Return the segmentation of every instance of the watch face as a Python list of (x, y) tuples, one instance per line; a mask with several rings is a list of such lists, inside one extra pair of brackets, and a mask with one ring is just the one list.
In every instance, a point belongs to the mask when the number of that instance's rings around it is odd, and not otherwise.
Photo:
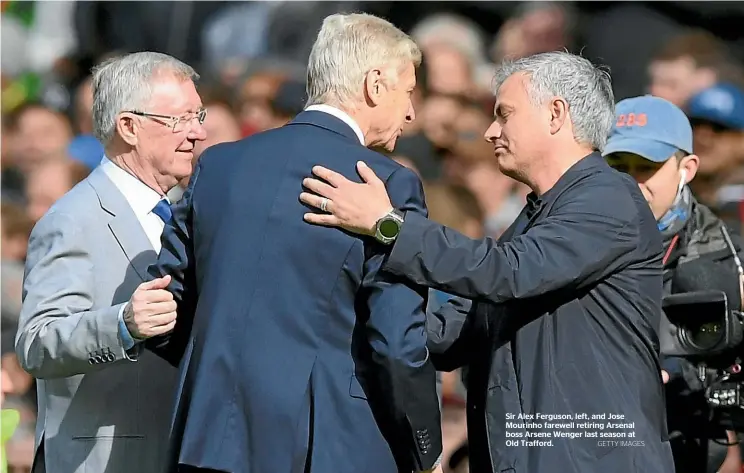
[(399, 226), (397, 222), (391, 219), (389, 219), (381, 222), (379, 227), (380, 233), (384, 238), (392, 238), (396, 237), (399, 231)]

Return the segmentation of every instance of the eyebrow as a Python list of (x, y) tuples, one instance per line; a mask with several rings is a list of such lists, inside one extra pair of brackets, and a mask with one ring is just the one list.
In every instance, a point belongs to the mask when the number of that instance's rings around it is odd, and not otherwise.
[(500, 104), (497, 104), (494, 110), (494, 113), (498, 115), (504, 112), (509, 112), (514, 110), (514, 108), (508, 105), (502, 103), (498, 103)]

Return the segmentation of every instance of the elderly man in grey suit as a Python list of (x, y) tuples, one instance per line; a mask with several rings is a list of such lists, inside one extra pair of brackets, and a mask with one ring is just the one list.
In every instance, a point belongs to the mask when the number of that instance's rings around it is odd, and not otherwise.
[(170, 276), (145, 283), (147, 266), (155, 260), (160, 247), (160, 236), (171, 210), (164, 195), (191, 172), (194, 143), (207, 137), (202, 124), (206, 115), (193, 81), (198, 77), (191, 67), (163, 54), (144, 52), (120, 57), (104, 63), (93, 72), (94, 98), (93, 113), (95, 132), (105, 147), (105, 157), (91, 175), (58, 201), (37, 224), (30, 237), (23, 290), (23, 305), (15, 348), (22, 366), (38, 379), (39, 408), (34, 471), (53, 473), (159, 473), (165, 460), (177, 372), (171, 366), (142, 348), (142, 340), (171, 331), (175, 323), (175, 301), (166, 289)]

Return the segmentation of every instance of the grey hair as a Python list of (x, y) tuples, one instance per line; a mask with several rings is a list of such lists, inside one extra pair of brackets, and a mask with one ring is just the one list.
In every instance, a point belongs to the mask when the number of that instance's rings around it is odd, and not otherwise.
[(499, 89), (512, 74), (523, 73), (529, 78), (528, 92), (533, 103), (538, 106), (555, 97), (561, 97), (567, 102), (574, 132), (574, 137), (577, 142), (589, 145), (598, 152), (603, 150), (615, 120), (615, 102), (609, 73), (603, 67), (596, 67), (587, 58), (561, 51), (538, 54), (514, 60), (504, 60), (497, 70), (494, 80), (494, 93), (498, 94)]
[(421, 51), (411, 38), (386, 20), (367, 14), (332, 14), (325, 19), (310, 54), (307, 72), (307, 83), (308, 105), (324, 103), (336, 104), (356, 101), (362, 98), (362, 87), (365, 75), (372, 69), (378, 67), (393, 67), (391, 80), (397, 80), (396, 72), (407, 62), (412, 62), (415, 68), (421, 64)]
[(114, 136), (116, 127), (116, 116), (123, 111), (136, 110), (147, 105), (151, 97), (153, 78), (160, 74), (170, 74), (181, 80), (198, 80), (199, 76), (192, 67), (168, 55), (154, 52), (138, 52), (108, 59), (92, 70), (92, 83), (94, 100), (92, 114), (94, 135), (106, 146)]

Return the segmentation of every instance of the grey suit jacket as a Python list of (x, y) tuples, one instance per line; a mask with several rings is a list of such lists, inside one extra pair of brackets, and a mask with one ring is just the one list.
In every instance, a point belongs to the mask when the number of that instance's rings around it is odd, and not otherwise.
[(126, 199), (99, 167), (54, 205), (34, 228), (29, 241), (23, 292), (23, 303), (16, 340), (16, 350), (21, 366), (38, 379), (37, 463), (34, 470), (53, 473), (160, 473), (166, 453), (177, 373), (170, 365), (152, 354), (136, 348), (129, 354), (125, 353), (118, 331), (118, 312), (146, 276), (146, 267), (156, 259), (156, 253)]

